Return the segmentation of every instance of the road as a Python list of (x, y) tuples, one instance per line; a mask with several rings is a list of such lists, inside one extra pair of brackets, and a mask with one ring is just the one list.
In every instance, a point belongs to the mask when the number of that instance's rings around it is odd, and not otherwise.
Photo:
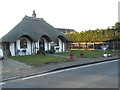
[(5, 88), (118, 88), (118, 61), (116, 60), (117, 61), (112, 61), (99, 63), (85, 66), (78, 67), (67, 69), (62, 70), (48, 73), (34, 76), (23, 78), (15, 80), (5, 82), (1, 83), (2, 87)]

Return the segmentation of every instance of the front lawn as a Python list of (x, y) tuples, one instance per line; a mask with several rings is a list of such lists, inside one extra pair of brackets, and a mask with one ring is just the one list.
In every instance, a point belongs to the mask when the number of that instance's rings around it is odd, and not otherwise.
[[(101, 50), (71, 50), (71, 52), (74, 56), (79, 58), (79, 56), (80, 58), (79, 53), (82, 52), (84, 53), (86, 58), (91, 58), (98, 57), (102, 57), (103, 55), (103, 51)], [(118, 52), (116, 51), (107, 51), (107, 54), (118, 55)], [(61, 55), (66, 56), (70, 53), (68, 52), (64, 52), (62, 53), (56, 53), (57, 55)]]
[[(46, 55), (32, 55), (28, 56), (14, 56), (9, 58), (22, 62), (23, 62), (30, 65), (35, 66), (39, 66), (43, 64), (51, 63), (52, 61), (52, 63), (55, 62), (61, 62), (68, 61), (68, 59), (66, 58), (54, 56)], [(74, 56), (78, 58), (80, 58), (79, 53), (82, 52), (84, 53), (86, 58), (96, 58), (94, 57), (98, 58), (96, 57), (102, 57), (103, 53), (103, 51), (99, 50), (71, 50)], [(57, 55), (68, 56), (69, 54), (69, 52), (65, 52), (61, 53), (54, 53)], [(117, 55), (118, 55), (118, 52), (116, 51), (107, 51), (108, 54)]]
[(23, 62), (30, 65), (34, 66), (38, 66), (46, 63), (57, 62), (67, 61), (69, 59), (60, 57), (45, 55), (32, 55), (28, 56), (13, 56), (9, 58), (22, 62)]

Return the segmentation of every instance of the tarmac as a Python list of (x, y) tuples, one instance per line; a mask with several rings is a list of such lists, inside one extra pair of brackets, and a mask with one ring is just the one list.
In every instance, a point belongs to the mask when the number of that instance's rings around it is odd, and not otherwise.
[(24, 63), (19, 62), (8, 58), (5, 58), (5, 60), (0, 60), (0, 65), (2, 65), (2, 71), (0, 73), (2, 76), (2, 81), (1, 79), (2, 83), (4, 81), (12, 80), (25, 77), (34, 75), (41, 74), (57, 70), (66, 69), (64, 68), (69, 68), (73, 67), (86, 65), (96, 63), (108, 61), (115, 60), (117, 59), (120, 60), (120, 57), (117, 55), (109, 57), (90, 58), (75, 58), (72, 60), (70, 60), (63, 62), (50, 63), (42, 65), (38, 67), (34, 67), (26, 64)]

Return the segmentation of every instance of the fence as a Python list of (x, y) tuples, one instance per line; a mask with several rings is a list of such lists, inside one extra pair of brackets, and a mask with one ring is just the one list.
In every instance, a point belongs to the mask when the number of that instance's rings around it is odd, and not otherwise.
[(120, 41), (114, 41), (108, 42), (110, 41), (106, 42), (89, 42), (75, 43), (71, 43), (70, 45), (71, 49), (85, 49), (90, 50), (101, 49), (101, 46), (104, 44), (108, 44), (109, 45), (108, 49), (111, 50), (120, 50)]

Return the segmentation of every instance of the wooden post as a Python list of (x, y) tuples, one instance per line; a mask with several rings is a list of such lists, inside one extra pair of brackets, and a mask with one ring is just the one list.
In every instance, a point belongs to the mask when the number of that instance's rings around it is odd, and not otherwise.
[(80, 42), (79, 44), (79, 50), (80, 48)]
[(115, 51), (115, 42), (113, 40), (113, 51)]
[(87, 49), (87, 41), (86, 43), (86, 51)]
[(93, 42), (93, 51), (95, 47), (95, 42)]

